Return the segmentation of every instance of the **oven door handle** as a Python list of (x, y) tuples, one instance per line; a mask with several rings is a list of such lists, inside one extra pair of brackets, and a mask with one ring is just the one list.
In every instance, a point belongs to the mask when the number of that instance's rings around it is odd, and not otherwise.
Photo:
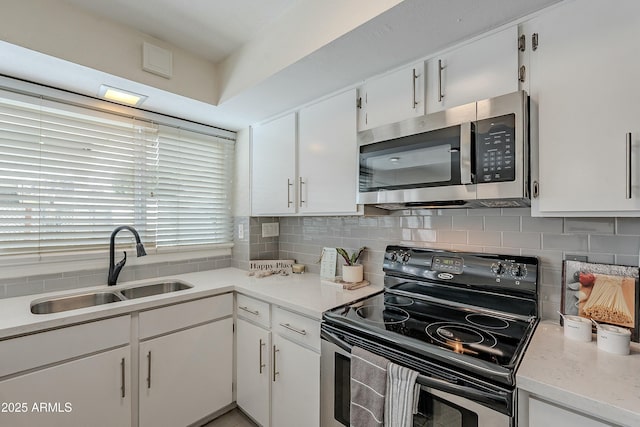
[[(416, 382), (423, 386), (439, 390), (448, 393), (453, 394), (479, 402), (495, 405), (496, 403), (505, 408), (511, 408), (511, 401), (509, 393), (497, 390), (490, 392), (486, 392), (469, 387), (457, 385), (444, 380), (426, 376), (419, 374), (416, 380)], [(321, 338), (337, 346), (346, 352), (351, 353), (352, 346), (345, 342), (337, 336), (330, 332), (323, 329), (321, 331)]]

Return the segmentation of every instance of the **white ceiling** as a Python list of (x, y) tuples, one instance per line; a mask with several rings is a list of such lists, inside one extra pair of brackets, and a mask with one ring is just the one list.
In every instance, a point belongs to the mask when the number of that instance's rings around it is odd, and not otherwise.
[(164, 0), (63, 0), (67, 3), (95, 14), (136, 29), (158, 39), (166, 41), (216, 63), (222, 60), (235, 50), (256, 37), (271, 26), (296, 0), (190, 0), (184, 1)]
[[(430, 55), (447, 47), (525, 16), (560, 0), (405, 0), (396, 6), (289, 66), (216, 106), (189, 99), (93, 70), (13, 46), (0, 46), (0, 72), (90, 95), (95, 93), (96, 84), (106, 83), (150, 96), (144, 105), (146, 109), (232, 130), (237, 130), (346, 87), (354, 85), (367, 78)], [(184, 2), (168, 0), (64, 0), (69, 3), (107, 19), (113, 20), (188, 50), (217, 63), (248, 42), (264, 33), (294, 2), (327, 0), (191, 0)], [(67, 78), (76, 66), (82, 73), (82, 78), (71, 80)]]

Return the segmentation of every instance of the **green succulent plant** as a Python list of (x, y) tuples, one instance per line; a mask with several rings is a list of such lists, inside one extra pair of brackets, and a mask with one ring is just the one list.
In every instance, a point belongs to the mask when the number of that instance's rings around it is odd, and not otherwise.
[(345, 261), (346, 265), (350, 266), (355, 265), (363, 253), (366, 248), (367, 247), (361, 247), (359, 250), (355, 251), (350, 255), (349, 254), (345, 249), (341, 248), (336, 248), (337, 253), (342, 256)]

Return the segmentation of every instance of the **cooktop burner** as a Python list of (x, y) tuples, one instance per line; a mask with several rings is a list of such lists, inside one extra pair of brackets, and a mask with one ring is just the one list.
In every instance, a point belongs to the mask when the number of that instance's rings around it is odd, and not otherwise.
[(428, 325), (425, 330), (428, 336), (440, 343), (452, 348), (457, 352), (463, 352), (464, 345), (473, 346), (479, 345), (491, 348), (495, 347), (498, 341), (494, 335), (469, 325), (444, 322), (436, 322)]
[(385, 295), (385, 299), (384, 300), (385, 304), (402, 307), (403, 306), (409, 306), (413, 304), (414, 304), (414, 300), (411, 298), (395, 295)]
[(409, 313), (402, 309), (394, 306), (376, 305), (365, 305), (356, 309), (356, 314), (361, 318), (367, 322), (388, 325), (403, 323), (407, 321), (410, 317)]
[(465, 317), (467, 322), (473, 325), (490, 329), (505, 329), (509, 327), (509, 321), (498, 317), (481, 314), (470, 314)]

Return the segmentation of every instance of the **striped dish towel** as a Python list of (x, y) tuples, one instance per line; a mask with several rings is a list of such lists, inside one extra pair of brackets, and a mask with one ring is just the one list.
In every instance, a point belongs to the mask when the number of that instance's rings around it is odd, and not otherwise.
[(371, 427), (382, 426), (384, 421), (385, 397), (385, 392), (387, 385), (387, 370), (388, 360), (354, 345), (351, 352), (351, 361), (350, 365), (351, 375), (350, 390), (351, 394), (350, 411), (350, 427)]
[(416, 381), (418, 373), (408, 368), (390, 362), (387, 367), (388, 375), (387, 380), (385, 405), (384, 414), (384, 425), (388, 427), (411, 427), (413, 424), (413, 415), (416, 411), (417, 402), (420, 389)]

